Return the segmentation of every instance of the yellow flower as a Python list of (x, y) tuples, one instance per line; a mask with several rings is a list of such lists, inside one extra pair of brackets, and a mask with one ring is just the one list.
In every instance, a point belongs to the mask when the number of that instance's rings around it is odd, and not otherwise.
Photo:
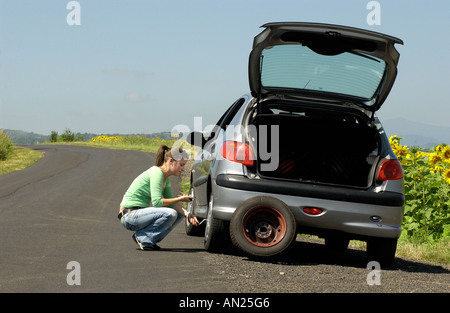
[(400, 140), (400, 139), (404, 139), (397, 136), (398, 135), (393, 135), (389, 137), (389, 142), (392, 144), (390, 145), (395, 144), (399, 144)]
[(448, 169), (443, 173), (443, 177), (445, 181), (449, 184), (450, 184), (450, 169)]
[(444, 171), (444, 168), (440, 166), (437, 165), (433, 167), (430, 169), (431, 174), (432, 173), (440, 173)]
[(420, 151), (417, 152), (417, 157), (419, 158), (423, 158), (429, 155), (428, 154), (428, 153)]
[(441, 155), (443, 160), (450, 160), (450, 146), (445, 146), (441, 151)]
[(428, 162), (429, 164), (433, 166), (434, 166), (438, 163), (442, 161), (442, 157), (437, 153), (432, 153), (429, 155)]
[(403, 146), (399, 144), (394, 144), (393, 147), (391, 143), (391, 145), (393, 151), (396, 155), (397, 157), (406, 156), (408, 152), (408, 148), (405, 144), (405, 146)]

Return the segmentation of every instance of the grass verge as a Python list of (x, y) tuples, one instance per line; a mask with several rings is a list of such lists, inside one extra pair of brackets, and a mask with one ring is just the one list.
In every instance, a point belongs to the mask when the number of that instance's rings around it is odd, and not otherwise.
[(106, 149), (129, 150), (140, 151), (145, 152), (156, 153), (158, 150), (161, 144), (157, 143), (153, 144), (105, 144), (85, 142), (46, 142), (42, 144), (49, 145), (69, 145), (86, 146)]
[[(425, 261), (450, 265), (450, 244), (448, 241), (424, 242), (418, 242), (412, 238), (408, 238), (404, 231), (398, 241), (396, 255), (398, 257), (403, 257), (415, 260), (421, 261)], [(366, 242), (361, 241), (351, 240), (349, 247), (366, 250)]]
[(11, 153), (6, 160), (0, 162), (0, 175), (7, 174), (16, 171), (21, 170), (30, 166), (43, 156), (43, 153), (38, 151), (33, 150), (19, 147), (15, 147)]

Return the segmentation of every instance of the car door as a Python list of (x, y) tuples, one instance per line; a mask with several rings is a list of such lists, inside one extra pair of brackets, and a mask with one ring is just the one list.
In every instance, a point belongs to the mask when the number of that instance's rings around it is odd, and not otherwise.
[(206, 134), (206, 138), (204, 138), (202, 148), (199, 152), (193, 165), (192, 172), (192, 181), (196, 202), (199, 207), (207, 206), (208, 198), (208, 182), (211, 172), (211, 163), (216, 159), (220, 149), (221, 142), (217, 142), (221, 140), (220, 133), (224, 130), (245, 100), (244, 98), (240, 98), (231, 105), (214, 126), (210, 134)]

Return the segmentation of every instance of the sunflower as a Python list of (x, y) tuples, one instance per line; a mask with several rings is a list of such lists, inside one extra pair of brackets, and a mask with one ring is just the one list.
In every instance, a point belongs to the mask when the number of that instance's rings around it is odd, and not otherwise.
[(450, 169), (446, 169), (443, 174), (443, 177), (445, 181), (449, 184), (450, 184)]
[(397, 157), (406, 156), (408, 152), (408, 148), (405, 144), (405, 146), (403, 146), (399, 144), (393, 147), (393, 150)]
[(428, 156), (428, 153), (427, 152), (419, 151), (417, 153), (417, 158), (420, 159)]
[(444, 168), (440, 166), (436, 165), (430, 169), (430, 172), (433, 173), (439, 173), (444, 172)]
[(450, 160), (450, 146), (445, 146), (441, 151), (441, 155), (443, 160), (448, 161)]
[(404, 138), (401, 138), (396, 135), (391, 135), (389, 138), (389, 142), (392, 144), (396, 145), (399, 144), (400, 140)]
[(433, 166), (434, 166), (438, 163), (442, 161), (442, 157), (437, 153), (431, 153), (429, 156), (428, 163)]

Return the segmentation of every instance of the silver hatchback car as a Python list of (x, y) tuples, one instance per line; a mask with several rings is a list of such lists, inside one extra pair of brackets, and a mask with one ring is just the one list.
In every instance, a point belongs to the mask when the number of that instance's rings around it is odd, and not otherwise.
[(366, 241), (368, 259), (377, 261), (388, 267), (394, 259), (404, 211), (403, 176), (402, 168), (391, 148), (387, 137), (375, 113), (384, 102), (395, 80), (399, 55), (394, 45), (403, 43), (400, 39), (371, 31), (342, 26), (311, 23), (269, 23), (262, 26), (264, 30), (255, 37), (249, 60), (249, 80), (251, 93), (242, 96), (226, 111), (209, 134), (193, 132), (187, 136), (188, 142), (201, 148), (193, 163), (190, 194), (195, 197), (187, 209), (206, 221), (204, 228), (186, 224), (187, 235), (204, 235), (204, 246), (207, 251), (221, 252), (227, 239), (250, 257), (271, 258), (286, 252), (293, 244), (298, 233), (313, 234), (325, 238), (325, 245), (335, 251), (345, 251), (351, 238)]

